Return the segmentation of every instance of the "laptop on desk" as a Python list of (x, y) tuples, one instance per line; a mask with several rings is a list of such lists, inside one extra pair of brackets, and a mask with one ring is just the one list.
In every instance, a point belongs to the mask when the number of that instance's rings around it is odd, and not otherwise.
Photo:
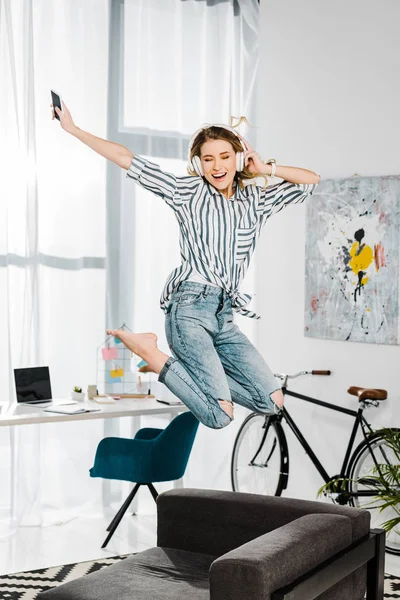
[[(60, 405), (60, 402), (54, 402), (52, 397), (49, 369), (46, 365), (45, 367), (37, 367), (14, 369), (14, 374), (16, 390), (17, 402), (24, 405), (42, 407), (46, 407), (52, 404)], [(61, 402), (64, 404), (76, 404), (76, 402), (67, 400)]]

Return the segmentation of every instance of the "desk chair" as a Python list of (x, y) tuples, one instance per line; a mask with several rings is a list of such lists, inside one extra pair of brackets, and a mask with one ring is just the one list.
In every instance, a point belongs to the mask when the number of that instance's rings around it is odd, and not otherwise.
[(176, 416), (165, 429), (143, 428), (138, 431), (133, 439), (109, 437), (104, 439), (99, 443), (96, 453), (94, 465), (90, 470), (90, 476), (116, 480), (130, 481), (136, 484), (108, 527), (109, 533), (101, 548), (105, 548), (139, 489), (143, 485), (147, 485), (155, 501), (158, 494), (152, 483), (171, 481), (179, 479), (184, 475), (199, 423), (191, 412), (186, 412)]

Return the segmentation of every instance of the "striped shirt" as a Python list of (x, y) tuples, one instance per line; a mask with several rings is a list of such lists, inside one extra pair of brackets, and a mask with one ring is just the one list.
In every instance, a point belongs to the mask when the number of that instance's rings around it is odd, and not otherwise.
[(173, 209), (179, 224), (181, 265), (172, 271), (167, 280), (160, 298), (160, 307), (166, 313), (171, 296), (182, 281), (197, 273), (209, 283), (222, 287), (231, 299), (232, 307), (238, 313), (251, 318), (260, 318), (257, 314), (245, 308), (251, 300), (251, 295), (239, 292), (239, 287), (246, 273), (260, 233), (268, 218), (291, 203), (300, 203), (315, 190), (317, 184), (296, 184), (284, 181), (265, 188), (252, 184), (247, 184), (243, 190), (237, 185), (232, 198), (228, 199), (224, 196), (204, 178), (197, 176), (187, 176), (177, 177), (161, 170), (159, 166), (138, 156), (134, 156), (126, 176), (133, 179), (144, 188), (161, 197)]

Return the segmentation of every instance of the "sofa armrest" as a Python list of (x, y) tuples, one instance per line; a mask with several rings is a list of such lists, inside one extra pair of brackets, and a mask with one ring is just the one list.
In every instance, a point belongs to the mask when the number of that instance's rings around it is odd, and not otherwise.
[(170, 490), (159, 495), (157, 499), (158, 526), (157, 535), (158, 546), (185, 550), (220, 556), (258, 537), (308, 514), (334, 514), (349, 517), (352, 526), (353, 542), (369, 533), (370, 512), (323, 502), (319, 502), (236, 492), (185, 488)]
[(325, 514), (314, 514), (301, 517), (290, 523), (241, 546), (218, 558), (212, 563), (210, 571), (210, 600), (243, 600), (243, 598), (260, 598), (268, 600), (274, 591), (288, 584), (352, 544), (352, 529), (349, 517)]

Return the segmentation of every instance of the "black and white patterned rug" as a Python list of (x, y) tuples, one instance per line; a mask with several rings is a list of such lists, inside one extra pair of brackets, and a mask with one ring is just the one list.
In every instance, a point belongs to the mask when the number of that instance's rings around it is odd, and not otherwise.
[(124, 555), (90, 561), (70, 564), (5, 575), (0, 575), (0, 600), (34, 600), (39, 593), (56, 587), (61, 584), (95, 572), (105, 567), (113, 564), (125, 558), (130, 555)]
[[(56, 587), (61, 584), (94, 572), (125, 558), (130, 555), (124, 555), (90, 561), (23, 572), (0, 576), (0, 600), (34, 600), (39, 593)], [(385, 598), (395, 598), (400, 599), (400, 578), (387, 574), (385, 576)]]

